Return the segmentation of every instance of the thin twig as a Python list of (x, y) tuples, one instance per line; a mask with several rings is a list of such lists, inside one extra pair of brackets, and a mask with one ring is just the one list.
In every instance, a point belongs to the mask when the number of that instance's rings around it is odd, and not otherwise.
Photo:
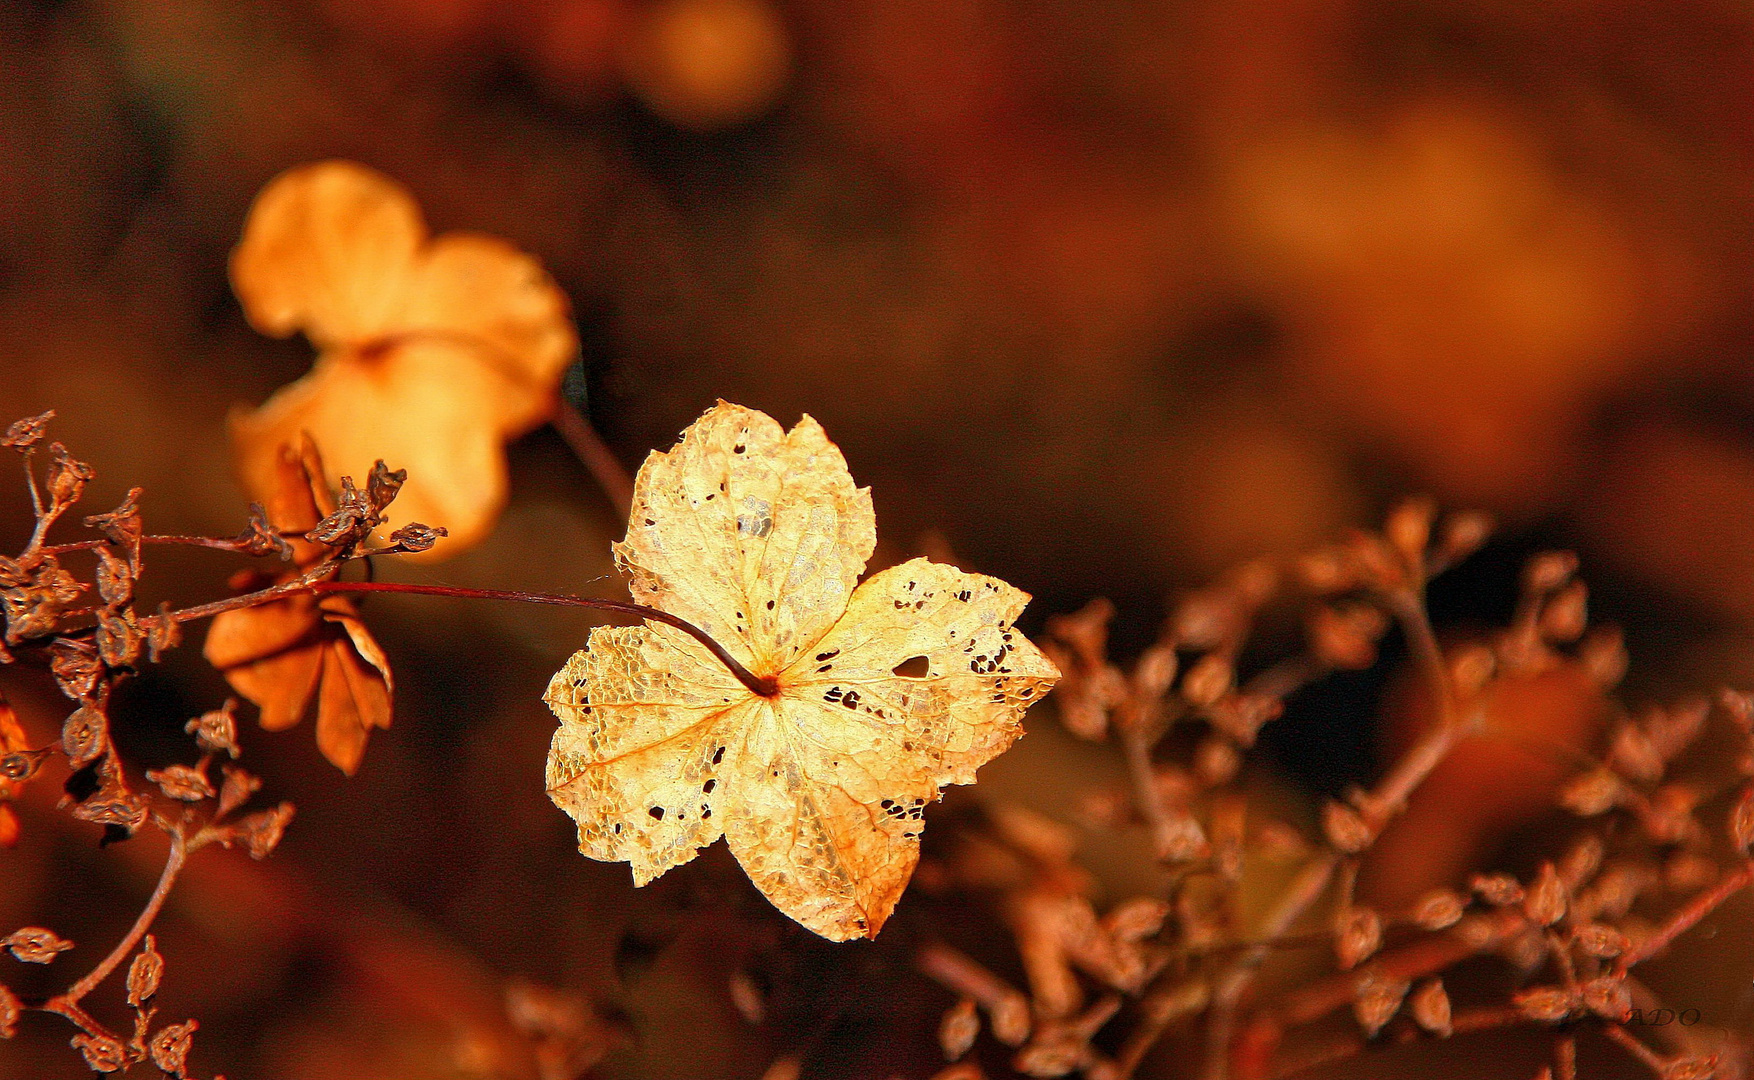
[(610, 499), (621, 518), (625, 519), (630, 515), (634, 484), (625, 467), (612, 453), (584, 414), (570, 402), (563, 399), (558, 404), (552, 422), (553, 426)]
[(340, 582), (322, 581), (284, 590), (289, 592), (336, 593), (384, 592), (508, 601), (598, 609), (633, 615), (668, 625), (683, 631), (701, 643), (747, 687), (759, 696), (772, 697), (778, 692), (778, 684), (775, 676), (754, 674), (702, 629), (674, 615), (633, 602), (555, 594), (390, 582)]
[(1712, 886), (1698, 894), (1675, 914), (1658, 930), (1640, 940), (1617, 961), (1617, 974), (1624, 975), (1627, 969), (1653, 956), (1669, 945), (1676, 938), (1694, 926), (1737, 892), (1754, 882), (1754, 860), (1750, 860)]
[(177, 876), (185, 863), (189, 848), (187, 840), (179, 828), (169, 832), (171, 844), (169, 854), (155, 890), (128, 933), (96, 967), (67, 990), (44, 1005), (45, 1010), (70, 1016), (63, 1007), (77, 1004), (82, 998), (105, 979), (133, 950), (150, 927), (162, 907)]
[(1648, 1067), (1660, 1078), (1666, 1075), (1667, 1063), (1661, 1056), (1633, 1036), (1620, 1025), (1610, 1023), (1603, 1025), (1603, 1032), (1609, 1038), (1620, 1045)]

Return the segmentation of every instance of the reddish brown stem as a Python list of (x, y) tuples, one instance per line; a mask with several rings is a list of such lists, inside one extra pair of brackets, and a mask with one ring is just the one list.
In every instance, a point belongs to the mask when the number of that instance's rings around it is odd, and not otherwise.
[(1698, 894), (1674, 915), (1660, 929), (1637, 943), (1635, 947), (1621, 956), (1617, 963), (1617, 970), (1622, 975), (1631, 967), (1655, 955), (1683, 933), (1690, 929), (1738, 891), (1754, 882), (1754, 859), (1743, 863), (1737, 870), (1727, 875), (1716, 884)]
[(611, 500), (620, 516), (625, 519), (630, 513), (634, 485), (626, 469), (610, 450), (582, 412), (568, 401), (562, 400), (557, 407), (551, 423)]
[(674, 615), (633, 602), (555, 594), (390, 582), (316, 582), (291, 591), (304, 591), (318, 593), (347, 593), (380, 592), (495, 600), (590, 608), (633, 615), (668, 625), (683, 631), (701, 643), (747, 687), (758, 696), (771, 697), (778, 692), (777, 680), (772, 676), (754, 674), (702, 629)]

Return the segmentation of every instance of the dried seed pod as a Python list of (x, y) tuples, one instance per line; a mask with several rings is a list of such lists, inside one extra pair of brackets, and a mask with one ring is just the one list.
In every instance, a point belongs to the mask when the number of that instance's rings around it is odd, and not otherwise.
[(1384, 536), (1411, 567), (1422, 567), (1430, 540), (1431, 530), (1436, 514), (1435, 502), (1428, 497), (1417, 497), (1406, 500), (1394, 508), (1385, 519)]
[(1353, 1004), (1355, 1018), (1368, 1037), (1374, 1037), (1399, 1009), (1409, 990), (1409, 985), (1406, 981), (1381, 977), (1379, 973), (1371, 972), (1358, 982)]
[(1452, 1020), (1451, 1003), (1441, 979), (1433, 978), (1422, 983), (1411, 994), (1409, 1004), (1412, 1015), (1421, 1028), (1440, 1037), (1447, 1037), (1452, 1031)]
[(1748, 855), (1751, 844), (1754, 844), (1754, 784), (1744, 788), (1730, 812), (1728, 822), (1728, 829), (1730, 841), (1742, 855)]
[(1624, 1022), (1632, 1011), (1632, 996), (1623, 977), (1604, 976), (1582, 983), (1581, 990), (1583, 1004), (1589, 1011), (1607, 1020), (1617, 1023)]
[(1370, 907), (1354, 906), (1343, 912), (1336, 924), (1335, 948), (1338, 965), (1343, 970), (1350, 970), (1378, 951), (1382, 942), (1382, 922), (1379, 915)]
[(160, 788), (167, 797), (186, 802), (197, 802), (214, 796), (215, 790), (203, 771), (194, 767), (176, 764), (161, 770), (146, 770), (146, 778)]
[(1525, 895), (1521, 884), (1513, 877), (1507, 874), (1473, 874), (1469, 880), (1469, 887), (1485, 902), (1494, 906), (1507, 906), (1521, 903)]
[(229, 698), (221, 708), (207, 712), (187, 723), (184, 730), (195, 736), (197, 745), (203, 752), (214, 753), (224, 752), (235, 759), (240, 752), (236, 740), (236, 724), (235, 713), (238, 703), (235, 698)]
[(93, 1072), (110, 1073), (121, 1071), (128, 1063), (127, 1049), (121, 1041), (106, 1035), (95, 1035), (83, 1032), (73, 1037), (71, 1044), (80, 1051), (87, 1065)]
[(1608, 959), (1621, 955), (1630, 945), (1626, 936), (1613, 927), (1602, 923), (1589, 923), (1579, 927), (1575, 930), (1573, 939), (1582, 952), (1590, 956), (1603, 959)]
[(1578, 564), (1577, 556), (1570, 552), (1555, 551), (1541, 553), (1531, 557), (1525, 565), (1523, 576), (1523, 588), (1527, 593), (1544, 594), (1553, 591), (1563, 584), (1576, 572)]
[(1148, 647), (1140, 656), (1133, 672), (1133, 685), (1139, 697), (1148, 701), (1155, 701), (1167, 693), (1177, 674), (1178, 664), (1175, 648), (1165, 643), (1158, 643)]
[(1135, 897), (1115, 905), (1101, 920), (1102, 929), (1119, 941), (1135, 942), (1154, 937), (1159, 933), (1171, 910), (1170, 904), (1162, 900), (1150, 897)]
[(1569, 890), (1575, 891), (1591, 878), (1601, 866), (1605, 851), (1605, 844), (1599, 836), (1588, 832), (1569, 848), (1558, 863), (1558, 875)]
[(1234, 778), (1241, 766), (1241, 755), (1231, 741), (1222, 737), (1213, 735), (1203, 739), (1195, 751), (1192, 764), (1194, 774), (1205, 786), (1214, 787), (1227, 783)]
[(1466, 899), (1452, 890), (1440, 889), (1425, 894), (1414, 904), (1410, 918), (1421, 928), (1433, 931), (1444, 929), (1455, 924), (1461, 919), (1466, 907)]
[(1537, 987), (1517, 993), (1513, 999), (1514, 1006), (1527, 1018), (1540, 1022), (1556, 1022), (1569, 1016), (1580, 1003), (1573, 992), (1557, 987)]
[(1544, 862), (1535, 881), (1530, 887), (1523, 903), (1524, 912), (1533, 921), (1542, 927), (1551, 926), (1564, 917), (1568, 902), (1567, 891), (1552, 862)]
[(939, 1029), (939, 1042), (946, 1059), (953, 1061), (961, 1057), (971, 1049), (979, 1035), (980, 1021), (976, 1003), (973, 999), (964, 997), (944, 1012)]
[(1374, 838), (1372, 828), (1356, 810), (1339, 802), (1330, 801), (1324, 806), (1322, 819), (1324, 835), (1330, 845), (1342, 853), (1355, 854), (1367, 848)]
[(1191, 704), (1197, 707), (1207, 707), (1216, 703), (1231, 690), (1234, 679), (1234, 669), (1228, 658), (1215, 653), (1209, 653), (1196, 662), (1188, 671), (1181, 683), (1181, 695)]
[(1711, 1080), (1716, 1075), (1719, 1064), (1719, 1057), (1715, 1054), (1702, 1057), (1685, 1057), (1672, 1060), (1663, 1069), (1662, 1080)]
[(1458, 693), (1465, 696), (1477, 693), (1484, 688), (1494, 675), (1497, 665), (1497, 658), (1493, 650), (1483, 645), (1472, 644), (1459, 646), (1449, 650), (1447, 658), (1451, 679)]
[(1467, 557), (1483, 545), (1492, 532), (1492, 519), (1481, 512), (1464, 512), (1451, 515), (1445, 520), (1441, 530), (1437, 551), (1439, 562), (1451, 564)]
[(52, 931), (41, 927), (24, 927), (0, 940), (0, 944), (8, 948), (17, 960), (28, 963), (45, 964), (52, 962), (58, 954), (74, 948), (74, 943), (61, 938)]
[(1386, 629), (1387, 619), (1380, 609), (1369, 605), (1352, 603), (1317, 607), (1306, 618), (1306, 635), (1312, 652), (1318, 660), (1329, 666), (1345, 670), (1361, 670), (1374, 665), (1377, 655), (1376, 641)]
[(1622, 776), (1643, 783), (1654, 783), (1662, 778), (1666, 764), (1646, 730), (1640, 725), (1623, 720), (1615, 729), (1609, 753), (1609, 762)]
[(1588, 620), (1587, 588), (1582, 581), (1571, 581), (1547, 600), (1541, 611), (1538, 624), (1541, 635), (1550, 642), (1565, 643), (1577, 640), (1586, 629)]
[(193, 1034), (199, 1027), (197, 1020), (191, 1019), (182, 1023), (165, 1027), (152, 1037), (148, 1047), (153, 1063), (164, 1072), (180, 1078), (185, 1076), (187, 1056), (191, 1048)]
[(126, 981), (128, 1005), (138, 1008), (147, 1002), (156, 994), (162, 978), (164, 963), (162, 957), (156, 950), (154, 935), (146, 934), (140, 951), (131, 962)]
[(57, 415), (53, 409), (37, 416), (21, 419), (12, 423), (0, 438), (0, 447), (10, 447), (21, 452), (33, 446), (45, 436), (47, 423)]
[(1599, 628), (1590, 632), (1579, 645), (1576, 657), (1594, 684), (1604, 689), (1618, 685), (1625, 675), (1628, 664), (1628, 656), (1624, 647), (1623, 634), (1616, 628)]

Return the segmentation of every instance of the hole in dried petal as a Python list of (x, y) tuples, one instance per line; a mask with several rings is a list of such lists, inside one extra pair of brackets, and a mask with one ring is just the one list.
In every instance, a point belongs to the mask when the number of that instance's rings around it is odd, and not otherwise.
[(929, 674), (929, 660), (923, 654), (906, 659), (893, 668), (893, 674), (900, 677), (915, 678), (923, 678)]
[(648, 810), (649, 815), (654, 819), (658, 821), (662, 821), (665, 815), (664, 807), (654, 806)]

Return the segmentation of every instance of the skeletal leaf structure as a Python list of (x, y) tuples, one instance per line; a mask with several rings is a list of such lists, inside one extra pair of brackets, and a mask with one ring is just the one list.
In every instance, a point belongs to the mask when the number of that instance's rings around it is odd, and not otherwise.
[(594, 859), (628, 862), (639, 885), (690, 859), (722, 835), (757, 887), (783, 912), (822, 936), (839, 940), (875, 935), (893, 909), (917, 861), (923, 809), (945, 785), (973, 783), (975, 771), (1017, 739), (1022, 715), (1060, 676), (1054, 665), (1011, 625), (1029, 598), (1005, 582), (916, 558), (857, 582), (876, 543), (870, 492), (855, 487), (839, 450), (809, 416), (788, 432), (762, 413), (721, 402), (688, 429), (672, 451), (652, 454), (639, 472), (627, 538), (615, 551), (636, 600), (695, 624), (757, 676), (773, 679), (771, 695), (752, 691), (693, 637), (663, 624), (599, 628), (552, 680), (545, 697), (560, 719), (546, 770), (549, 795), (577, 821), (581, 851)]

